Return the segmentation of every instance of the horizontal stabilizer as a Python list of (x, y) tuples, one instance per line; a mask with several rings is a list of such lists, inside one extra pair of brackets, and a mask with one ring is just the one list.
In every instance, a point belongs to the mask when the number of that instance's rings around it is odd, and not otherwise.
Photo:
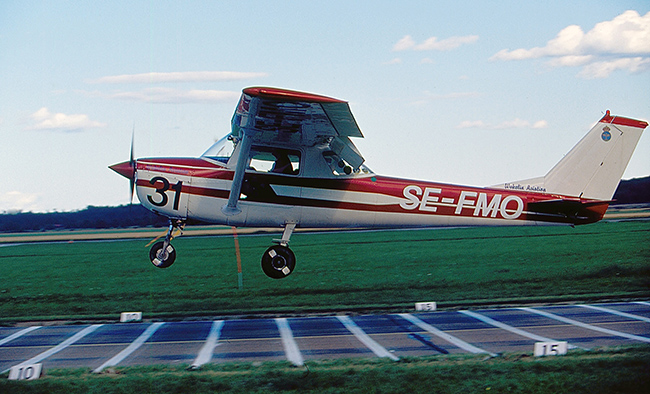
[(562, 219), (568, 219), (574, 224), (585, 224), (597, 222), (602, 219), (609, 205), (613, 201), (585, 201), (573, 199), (556, 199), (529, 203), (527, 209), (529, 213), (535, 214), (535, 213), (547, 216), (555, 216)]

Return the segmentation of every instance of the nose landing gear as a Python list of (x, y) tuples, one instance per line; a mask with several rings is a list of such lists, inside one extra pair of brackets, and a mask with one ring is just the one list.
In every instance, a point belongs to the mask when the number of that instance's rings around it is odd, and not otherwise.
[(262, 257), (261, 262), (262, 269), (265, 274), (271, 278), (276, 279), (281, 279), (286, 277), (292, 273), (295, 267), (296, 261), (294, 253), (288, 247), (289, 240), (292, 233), (296, 226), (296, 223), (286, 223), (281, 240), (274, 240), (272, 241), (279, 244), (271, 247), (266, 250)]
[(151, 261), (153, 265), (159, 268), (166, 268), (170, 266), (174, 263), (176, 256), (175, 248), (170, 243), (173, 238), (173, 232), (175, 228), (178, 228), (181, 232), (185, 223), (180, 220), (170, 220), (169, 228), (164, 241), (160, 241), (155, 243), (150, 250), (149, 255)]

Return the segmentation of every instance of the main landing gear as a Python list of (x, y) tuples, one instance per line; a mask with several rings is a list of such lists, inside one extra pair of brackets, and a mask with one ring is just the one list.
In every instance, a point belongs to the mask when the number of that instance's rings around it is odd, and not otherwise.
[(283, 234), (281, 239), (272, 241), (278, 244), (271, 247), (266, 250), (262, 257), (261, 262), (262, 269), (267, 276), (274, 279), (281, 279), (286, 277), (292, 273), (295, 267), (296, 260), (293, 252), (289, 249), (288, 244), (292, 233), (296, 226), (296, 223), (286, 223)]
[[(281, 279), (286, 277), (293, 272), (295, 268), (296, 260), (294, 253), (289, 249), (288, 245), (290, 237), (296, 226), (296, 223), (287, 223), (281, 238), (272, 241), (277, 244), (267, 249), (263, 255), (261, 261), (262, 271), (269, 277), (275, 279)], [(170, 220), (169, 228), (165, 237), (164, 241), (157, 241), (151, 248), (149, 254), (150, 260), (155, 267), (160, 268), (166, 268), (170, 266), (174, 263), (176, 256), (175, 248), (171, 245), (171, 241), (174, 237), (173, 233), (175, 229), (182, 230), (186, 222), (180, 220)]]
[(151, 261), (153, 265), (159, 268), (166, 268), (170, 266), (175, 262), (176, 254), (174, 247), (170, 243), (173, 238), (173, 232), (177, 227), (181, 232), (185, 223), (180, 220), (170, 220), (169, 228), (164, 241), (160, 241), (155, 243), (150, 250), (149, 255)]

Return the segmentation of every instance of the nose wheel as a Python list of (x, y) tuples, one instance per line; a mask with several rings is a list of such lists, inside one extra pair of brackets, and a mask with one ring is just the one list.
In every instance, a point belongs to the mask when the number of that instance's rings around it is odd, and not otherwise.
[(289, 240), (292, 233), (296, 226), (296, 223), (286, 223), (283, 234), (281, 239), (272, 241), (279, 244), (268, 248), (264, 253), (262, 257), (261, 264), (263, 272), (269, 277), (275, 279), (281, 279), (286, 277), (294, 271), (296, 260), (294, 253), (288, 247)]
[(170, 220), (170, 224), (164, 241), (160, 241), (155, 243), (150, 250), (149, 255), (151, 263), (158, 268), (166, 268), (170, 266), (174, 263), (176, 256), (176, 252), (174, 248), (170, 243), (173, 238), (173, 231), (177, 228), (181, 230), (184, 226), (184, 222), (180, 220)]
[(160, 241), (155, 243), (150, 250), (149, 256), (152, 264), (158, 268), (166, 268), (170, 266), (174, 263), (176, 256), (176, 252), (173, 246), (169, 244), (165, 247), (165, 241)]

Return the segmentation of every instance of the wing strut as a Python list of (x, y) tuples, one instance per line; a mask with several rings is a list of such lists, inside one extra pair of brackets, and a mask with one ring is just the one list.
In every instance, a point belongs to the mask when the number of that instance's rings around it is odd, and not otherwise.
[(255, 133), (254, 126), (255, 118), (259, 105), (259, 99), (255, 97), (251, 99), (249, 115), (246, 120), (246, 125), (242, 127), (242, 140), (239, 142), (240, 146), (234, 175), (227, 204), (222, 207), (222, 212), (227, 216), (232, 216), (241, 213), (241, 210), (238, 206), (239, 199), (245, 171), (249, 161), (249, 155), (252, 143), (253, 135)]

